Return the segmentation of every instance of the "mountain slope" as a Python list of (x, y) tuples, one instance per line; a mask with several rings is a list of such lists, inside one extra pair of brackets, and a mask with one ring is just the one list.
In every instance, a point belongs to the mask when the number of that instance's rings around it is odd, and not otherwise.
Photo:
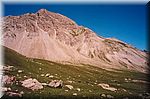
[(35, 58), (48, 60), (61, 63), (83, 64), (90, 64), (99, 67), (108, 69), (112, 68), (119, 69), (127, 69), (134, 70), (142, 72), (147, 72), (148, 68), (147, 62), (148, 56), (145, 52), (139, 50), (123, 42), (113, 38), (105, 38), (97, 36), (93, 31), (89, 29), (82, 26), (78, 26), (75, 22), (68, 18), (60, 14), (50, 12), (44, 9), (42, 9), (38, 11), (38, 12), (30, 14), (29, 13), (19, 16), (10, 16), (4, 17), (3, 31), (3, 35), (4, 45), (5, 46), (18, 52), (21, 54), (31, 58)]
[[(59, 99), (60, 97), (64, 99), (82, 99), (80, 98), (87, 99), (93, 99), (106, 98), (100, 95), (104, 94), (107, 95), (111, 95), (115, 98), (122, 99), (126, 97), (130, 99), (134, 99), (135, 98), (140, 99), (144, 99), (141, 97), (145, 97), (145, 93), (147, 93), (147, 87), (149, 83), (147, 77), (150, 76), (139, 72), (129, 71), (122, 71), (122, 70), (114, 72), (115, 71), (108, 71), (93, 66), (85, 65), (81, 66), (71, 65), (65, 65), (49, 61), (47, 61), (39, 59), (28, 58), (10, 49), (5, 47), (4, 52), (4, 57), (5, 61), (4, 62), (5, 66), (13, 66), (13, 67), (12, 71), (8, 71), (4, 73), (6, 74), (4, 75), (15, 76), (16, 80), (13, 85), (6, 85), (4, 86), (10, 87), (12, 92), (15, 92), (16, 89), (19, 92), (23, 91), (24, 93), (22, 98), (25, 99), (32, 99), (37, 97), (37, 99), (45, 99), (50, 98)], [(47, 83), (51, 81), (56, 79), (64, 81), (63, 82), (63, 87), (59, 89), (60, 88), (53, 88), (46, 86), (45, 85), (43, 89), (35, 91), (30, 90), (26, 88), (22, 87), (20, 83), (18, 85), (17, 83), (23, 80), (27, 79), (28, 78), (34, 78), (38, 80), (39, 82), (43, 83)], [(112, 87), (117, 88), (117, 91), (112, 91), (104, 89), (101, 87), (97, 85), (102, 83), (108, 84)], [(68, 90), (65, 86), (66, 85), (72, 85), (73, 89), (72, 90)], [(53, 75), (53, 78), (48, 77), (44, 76), (41, 76), (41, 74), (45, 75), (48, 74)], [(148, 83), (140, 82), (132, 82), (133, 80), (142, 81), (144, 81)], [(24, 72), (19, 73), (18, 70), (22, 70)], [(73, 96), (73, 93), (77, 93), (77, 96)], [(77, 87), (78, 88), (82, 89), (79, 91), (77, 91)], [(11, 98), (6, 95), (3, 96), (8, 98)], [(132, 79), (129, 81), (125, 80), (127, 79)]]

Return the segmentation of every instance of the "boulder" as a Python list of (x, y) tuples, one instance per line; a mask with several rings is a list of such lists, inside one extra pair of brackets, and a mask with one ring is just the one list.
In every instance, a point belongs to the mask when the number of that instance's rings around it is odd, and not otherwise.
[(24, 71), (22, 70), (18, 70), (18, 73), (22, 73)]
[(8, 66), (3, 66), (3, 70), (6, 71), (13, 71), (11, 70), (15, 67), (11, 66), (6, 65)]
[(45, 77), (49, 77), (50, 74), (48, 72), (45, 76)]
[(77, 96), (77, 93), (73, 93), (74, 96)]
[(24, 94), (23, 90), (22, 92), (21, 90), (20, 94)]
[(61, 80), (53, 80), (47, 85), (50, 87), (58, 88), (62, 88), (63, 85), (63, 81)]
[(77, 91), (81, 91), (81, 89), (79, 88), (77, 88)]
[(7, 92), (6, 95), (12, 97), (22, 97), (22, 94), (14, 92)]
[(11, 76), (5, 75), (3, 76), (2, 77), (2, 83), (5, 84), (13, 84), (14, 83), (16, 79), (15, 76)]
[(115, 97), (111, 95), (107, 95), (107, 98), (113, 98)]
[(106, 95), (105, 94), (101, 94), (102, 97), (106, 97)]
[(25, 87), (29, 89), (34, 90), (42, 89), (43, 88), (42, 84), (35, 79), (30, 78), (28, 79), (27, 79), (23, 81), (21, 81), (23, 87)]
[(11, 91), (11, 88), (4, 87), (0, 87), (1, 88), (0, 91), (1, 92)]
[(74, 82), (70, 80), (66, 81), (69, 83), (73, 83)]
[(97, 85), (100, 86), (104, 89), (112, 91), (116, 91), (117, 89), (113, 87), (111, 87), (107, 84), (102, 83)]
[(41, 77), (44, 77), (44, 74), (41, 74)]
[(49, 78), (53, 78), (55, 76), (51, 75), (50, 74)]
[(71, 85), (65, 85), (67, 88), (71, 90), (72, 88), (73, 90), (73, 86)]
[(49, 84), (45, 83), (41, 83), (43, 86), (47, 86)]

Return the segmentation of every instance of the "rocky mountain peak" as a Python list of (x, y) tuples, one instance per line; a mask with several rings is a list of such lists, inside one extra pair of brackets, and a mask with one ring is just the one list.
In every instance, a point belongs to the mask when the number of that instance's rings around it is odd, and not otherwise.
[(49, 12), (49, 11), (45, 9), (41, 9), (36, 12), (41, 13), (45, 13)]

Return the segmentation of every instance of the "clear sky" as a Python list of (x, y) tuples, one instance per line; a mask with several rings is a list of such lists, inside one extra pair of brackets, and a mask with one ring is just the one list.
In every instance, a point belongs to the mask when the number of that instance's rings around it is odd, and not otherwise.
[(86, 4), (60, 4), (4, 4), (4, 16), (11, 15), (19, 15), (27, 13), (34, 13), (40, 9), (43, 8), (53, 12), (59, 13), (64, 15), (70, 18), (76, 22), (79, 25), (85, 26), (91, 29), (99, 35), (105, 37), (114, 37), (125, 42), (130, 44), (139, 49), (144, 50), (144, 49), (148, 50), (147, 46), (148, 41), (147, 32), (147, 10), (145, 5), (143, 4), (128, 4), (124, 5), (118, 4), (114, 5), (110, 4), (90, 4), (92, 5)]

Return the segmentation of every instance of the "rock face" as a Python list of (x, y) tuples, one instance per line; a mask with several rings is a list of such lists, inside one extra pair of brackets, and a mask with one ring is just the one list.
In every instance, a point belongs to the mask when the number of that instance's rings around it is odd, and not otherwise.
[(27, 57), (43, 59), (58, 62), (78, 64), (82, 63), (85, 64), (90, 64), (99, 67), (104, 68), (127, 69), (135, 70), (143, 72), (146, 72), (147, 68), (148, 68), (147, 63), (148, 56), (146, 52), (141, 51), (121, 41), (113, 38), (105, 38), (98, 36), (91, 30), (82, 26), (78, 26), (74, 21), (60, 14), (56, 13), (50, 12), (44, 9), (42, 9), (38, 11), (39, 12), (29, 14), (29, 13), (19, 16), (7, 16), (3, 18), (3, 37), (4, 43), (3, 45), (18, 52), (23, 55), (27, 56)]

